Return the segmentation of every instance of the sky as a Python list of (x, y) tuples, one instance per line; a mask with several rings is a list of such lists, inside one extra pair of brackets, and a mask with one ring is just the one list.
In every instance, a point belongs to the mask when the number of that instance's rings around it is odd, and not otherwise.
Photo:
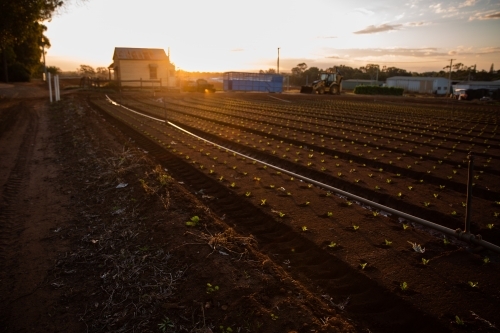
[(478, 70), (489, 70), (492, 63), (500, 70), (500, 0), (341, 0), (254, 0), (250, 1), (232, 0), (143, 0), (139, 1), (121, 0), (73, 0), (55, 15), (50, 22), (43, 23), (48, 27), (46, 34), (52, 45), (47, 51), (47, 66), (56, 66), (65, 71), (75, 71), (81, 63), (99, 68), (111, 65), (114, 47), (162, 48), (170, 51), (172, 61), (178, 69), (189, 71), (223, 72), (228, 71), (252, 71), (276, 69), (279, 49), (279, 70), (283, 73), (302, 63), (322, 69), (340, 65), (357, 67), (374, 64), (420, 72), (441, 70), (451, 62), (469, 66), (477, 65)]

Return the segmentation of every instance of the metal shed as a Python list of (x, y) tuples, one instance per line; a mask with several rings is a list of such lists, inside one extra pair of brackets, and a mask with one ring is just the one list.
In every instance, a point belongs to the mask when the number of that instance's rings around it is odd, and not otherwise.
[(278, 74), (244, 73), (246, 72), (227, 72), (223, 74), (223, 87), (224, 91), (247, 91), (268, 92), (281, 93), (283, 90), (283, 76)]
[(403, 88), (406, 91), (420, 93), (425, 93), (443, 95), (447, 93), (448, 85), (448, 79), (439, 77), (418, 77), (396, 76), (387, 79), (386, 84), (389, 87)]

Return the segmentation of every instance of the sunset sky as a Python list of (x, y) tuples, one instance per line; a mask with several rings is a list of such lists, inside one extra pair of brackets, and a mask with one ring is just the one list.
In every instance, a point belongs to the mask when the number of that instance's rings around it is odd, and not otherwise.
[(276, 68), (277, 48), (280, 47), (280, 72), (288, 72), (299, 63), (325, 68), (341, 64), (356, 67), (372, 63), (415, 71), (441, 70), (451, 59), (469, 66), (477, 64), (477, 69), (489, 70), (492, 63), (500, 70), (500, 0), (379, 0), (375, 1), (367, 0), (263, 0), (241, 1), (235, 0), (183, 1), (150, 0), (134, 1), (112, 0), (89, 0), (67, 6), (47, 24), (47, 34), (52, 46), (47, 53), (47, 65), (60, 67), (63, 71), (73, 71), (82, 63), (97, 67), (111, 65), (114, 47), (170, 48), (172, 62), (179, 68), (188, 71), (257, 71), (261, 69)]

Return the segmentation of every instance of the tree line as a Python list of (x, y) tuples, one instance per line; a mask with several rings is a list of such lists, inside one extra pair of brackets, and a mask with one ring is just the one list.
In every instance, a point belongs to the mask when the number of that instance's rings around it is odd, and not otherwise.
[[(291, 69), (291, 73), (284, 73), (290, 76), (290, 85), (304, 85), (309, 84), (318, 78), (321, 72), (338, 72), (342, 75), (344, 80), (351, 79), (379, 81), (386, 81), (388, 78), (396, 76), (433, 77), (443, 77), (448, 78), (450, 67), (449, 65), (438, 71), (430, 71), (421, 73), (408, 71), (402, 68), (394, 67), (381, 66), (377, 64), (368, 64), (358, 68), (342, 65), (321, 69), (317, 67), (308, 67), (306, 63), (300, 63)], [(458, 62), (451, 67), (451, 76), (452, 80), (461, 81), (466, 81), (470, 80), (477, 81), (491, 81), (500, 79), (500, 71), (495, 71), (493, 63), (488, 71), (483, 70), (477, 71), (475, 66), (468, 66)], [(276, 70), (272, 68), (265, 70), (260, 70), (260, 73), (266, 73), (275, 74)]]

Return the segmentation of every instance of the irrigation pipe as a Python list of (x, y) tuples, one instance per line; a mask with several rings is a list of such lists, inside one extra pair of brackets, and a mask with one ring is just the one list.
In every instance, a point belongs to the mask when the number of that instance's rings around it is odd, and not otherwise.
[(454, 230), (418, 217), (402, 212), (375, 202), (339, 189), (292, 172), (287, 170), (238, 152), (215, 143), (188, 131), (173, 123), (164, 119), (148, 116), (117, 103), (110, 99), (106, 94), (106, 98), (114, 105), (119, 106), (127, 110), (148, 118), (163, 122), (189, 135), (213, 145), (224, 149), (227, 151), (260, 163), (291, 176), (341, 195), (387, 212), (424, 226), (438, 231), (446, 235), (455, 237), (460, 240), (477, 245), (496, 252), (500, 254), (500, 246), (484, 241), (480, 235), (474, 235), (459, 229)]

